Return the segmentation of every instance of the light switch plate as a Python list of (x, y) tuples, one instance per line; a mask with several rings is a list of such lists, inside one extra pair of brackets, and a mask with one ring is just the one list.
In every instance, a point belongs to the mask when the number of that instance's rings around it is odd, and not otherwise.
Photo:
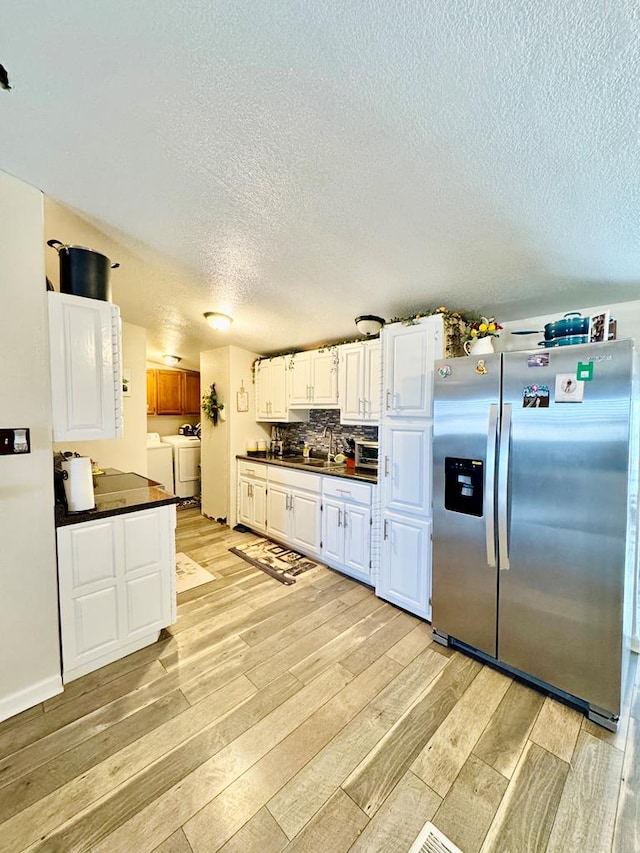
[(30, 453), (30, 432), (29, 428), (11, 428), (7, 429), (3, 428), (0, 431), (0, 455), (16, 455)]

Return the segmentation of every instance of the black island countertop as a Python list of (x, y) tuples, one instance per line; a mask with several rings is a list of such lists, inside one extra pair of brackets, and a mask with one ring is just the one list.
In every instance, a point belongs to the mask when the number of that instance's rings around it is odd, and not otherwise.
[(328, 476), (333, 476), (375, 484), (377, 483), (377, 473), (373, 469), (359, 468), (352, 468), (334, 463), (325, 464), (323, 460), (317, 457), (313, 457), (309, 460), (303, 460), (299, 457), (292, 457), (258, 456), (254, 454), (239, 454), (236, 458), (240, 460), (290, 468)]
[(80, 523), (164, 505), (176, 504), (180, 501), (177, 496), (165, 491), (157, 482), (132, 472), (124, 473), (114, 469), (106, 469), (104, 474), (94, 475), (94, 494), (96, 503), (94, 508), (86, 511), (68, 513), (62, 504), (55, 503), (55, 523), (57, 527)]

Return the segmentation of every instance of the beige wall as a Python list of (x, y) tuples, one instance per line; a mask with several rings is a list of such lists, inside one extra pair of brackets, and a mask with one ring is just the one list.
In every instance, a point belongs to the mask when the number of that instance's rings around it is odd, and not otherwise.
[(0, 339), (2, 343), (2, 359), (0, 363), (0, 428), (27, 427), (31, 430), (31, 452), (27, 455), (0, 457), (0, 720), (34, 705), (62, 690), (59, 649), (57, 582), (55, 539), (48, 340), (41, 193), (0, 171), (0, 303)]
[[(270, 438), (269, 425), (255, 424), (255, 387), (252, 383), (251, 365), (257, 354), (233, 346), (229, 346), (201, 353), (201, 387), (203, 395), (215, 381), (219, 400), (225, 404), (225, 420), (214, 427), (205, 417), (202, 422), (202, 513), (212, 518), (225, 518), (232, 528), (236, 523), (236, 455), (244, 452), (247, 439)], [(237, 412), (236, 393), (242, 386), (249, 394), (249, 411)]]

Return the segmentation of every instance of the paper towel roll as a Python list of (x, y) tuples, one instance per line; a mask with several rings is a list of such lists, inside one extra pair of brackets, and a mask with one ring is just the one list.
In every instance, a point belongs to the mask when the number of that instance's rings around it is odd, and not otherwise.
[(64, 486), (68, 512), (77, 512), (91, 509), (95, 506), (91, 461), (90, 457), (73, 457), (62, 462), (60, 467), (67, 475), (64, 481)]

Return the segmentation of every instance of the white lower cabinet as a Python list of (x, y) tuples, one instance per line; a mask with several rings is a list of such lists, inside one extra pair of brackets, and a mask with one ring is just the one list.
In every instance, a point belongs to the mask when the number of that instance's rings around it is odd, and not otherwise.
[(307, 555), (320, 558), (324, 563), (358, 580), (371, 584), (371, 549), (372, 485), (334, 476), (323, 476), (273, 465), (262, 465), (239, 460), (238, 471), (239, 520), (257, 532), (266, 532), (266, 535)]
[(57, 528), (60, 613), (62, 643), (63, 679), (66, 683), (156, 641), (161, 629), (176, 620), (175, 505), (167, 505)]
[(319, 556), (321, 537), (321, 484), (319, 475), (272, 466), (268, 466), (266, 529), (267, 534), (309, 555)]
[(326, 564), (366, 583), (371, 583), (371, 487), (366, 484), (352, 482), (336, 478), (324, 477), (323, 482), (322, 544), (321, 557)]
[(431, 620), (431, 520), (416, 518), (386, 511), (383, 516), (382, 547), (380, 570), (376, 588), (377, 595), (425, 619)]
[(238, 521), (247, 526), (262, 532), (266, 531), (266, 494), (267, 486), (266, 482), (267, 470), (266, 465), (238, 462)]

